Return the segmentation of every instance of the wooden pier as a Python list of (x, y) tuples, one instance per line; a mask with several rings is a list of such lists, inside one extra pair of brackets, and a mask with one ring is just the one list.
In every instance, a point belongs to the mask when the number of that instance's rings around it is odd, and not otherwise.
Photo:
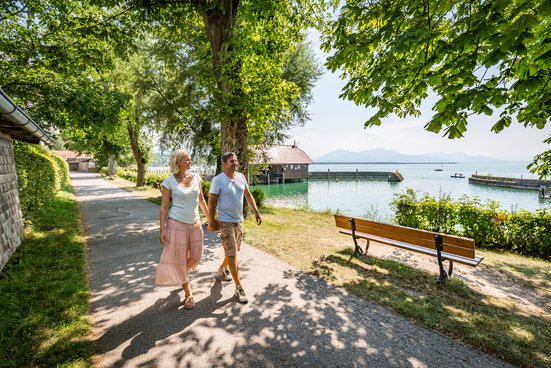
[(503, 187), (517, 189), (538, 190), (542, 187), (547, 187), (551, 186), (551, 180), (525, 179), (521, 178), (499, 177), (492, 176), (474, 175), (469, 176), (469, 184), (479, 184), (499, 187)]
[(393, 182), (400, 182), (404, 180), (403, 176), (397, 171), (395, 172), (385, 172), (363, 171), (331, 171), (329, 170), (324, 172), (310, 172), (308, 178), (311, 180), (333, 180), (331, 181), (340, 180), (377, 180)]

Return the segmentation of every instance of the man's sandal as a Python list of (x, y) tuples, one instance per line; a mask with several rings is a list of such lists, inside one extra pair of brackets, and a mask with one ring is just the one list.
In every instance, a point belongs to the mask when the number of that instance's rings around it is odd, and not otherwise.
[(195, 307), (195, 303), (193, 297), (194, 296), (189, 296), (191, 297), (186, 297), (184, 303), (184, 309), (194, 309)]

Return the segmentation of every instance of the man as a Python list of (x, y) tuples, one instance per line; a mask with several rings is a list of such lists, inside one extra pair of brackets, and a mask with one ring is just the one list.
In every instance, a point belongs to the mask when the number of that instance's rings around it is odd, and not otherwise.
[[(234, 295), (239, 303), (247, 303), (248, 300), (241, 284), (237, 259), (237, 253), (240, 249), (243, 229), (243, 197), (255, 213), (257, 225), (261, 224), (262, 220), (255, 201), (250, 191), (245, 176), (237, 171), (238, 161), (235, 153), (229, 152), (222, 155), (223, 172), (213, 178), (208, 198), (209, 219), (208, 230), (213, 231), (219, 228), (225, 255), (224, 260), (218, 271), (219, 277), (225, 281), (231, 281), (230, 274), (235, 283), (236, 290)], [(217, 219), (214, 218), (217, 212)]]

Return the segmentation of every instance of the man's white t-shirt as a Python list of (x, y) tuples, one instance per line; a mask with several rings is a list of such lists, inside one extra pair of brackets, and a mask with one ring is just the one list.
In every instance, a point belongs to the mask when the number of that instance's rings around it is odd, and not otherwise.
[(213, 178), (209, 193), (212, 193), (218, 196), (218, 202), (217, 206), (218, 220), (224, 222), (239, 222), (243, 221), (243, 201), (245, 189), (248, 185), (244, 175), (238, 172), (237, 171), (235, 179), (230, 178), (223, 172)]
[(200, 177), (197, 173), (192, 173), (193, 177), (193, 183), (188, 187), (179, 184), (173, 175), (171, 175), (162, 182), (162, 186), (163, 186), (171, 191), (172, 204), (169, 210), (168, 217), (186, 224), (194, 224), (201, 220), (200, 219), (198, 209), (198, 198), (200, 187)]

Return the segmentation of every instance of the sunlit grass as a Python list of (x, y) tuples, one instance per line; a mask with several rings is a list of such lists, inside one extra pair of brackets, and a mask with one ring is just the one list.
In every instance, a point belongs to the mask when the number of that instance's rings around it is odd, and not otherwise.
[(34, 226), (26, 229), (24, 240), (0, 274), (0, 367), (93, 367), (94, 348), (90, 338), (91, 326), (88, 317), (88, 294), (85, 245), (81, 236), (80, 214), (74, 195), (67, 189), (58, 193), (54, 200), (46, 204), (42, 215), (35, 222)]
[[(246, 222), (245, 241), (269, 252), (297, 267), (320, 277), (365, 299), (382, 305), (396, 312), (463, 341), (498, 357), (523, 366), (546, 367), (551, 364), (551, 320), (548, 314), (527, 313), (511, 300), (482, 294), (470, 288), (459, 279), (452, 279), (439, 288), (435, 283), (435, 275), (396, 261), (365, 256), (354, 257), (350, 240), (338, 234), (332, 215), (305, 210), (278, 208), (267, 208), (262, 211), (264, 221), (261, 227), (255, 225), (253, 219)], [(535, 290), (541, 295), (549, 295), (549, 278), (551, 267), (549, 262), (507, 254), (501, 254), (485, 251), (485, 267), (492, 267), (518, 282)]]

